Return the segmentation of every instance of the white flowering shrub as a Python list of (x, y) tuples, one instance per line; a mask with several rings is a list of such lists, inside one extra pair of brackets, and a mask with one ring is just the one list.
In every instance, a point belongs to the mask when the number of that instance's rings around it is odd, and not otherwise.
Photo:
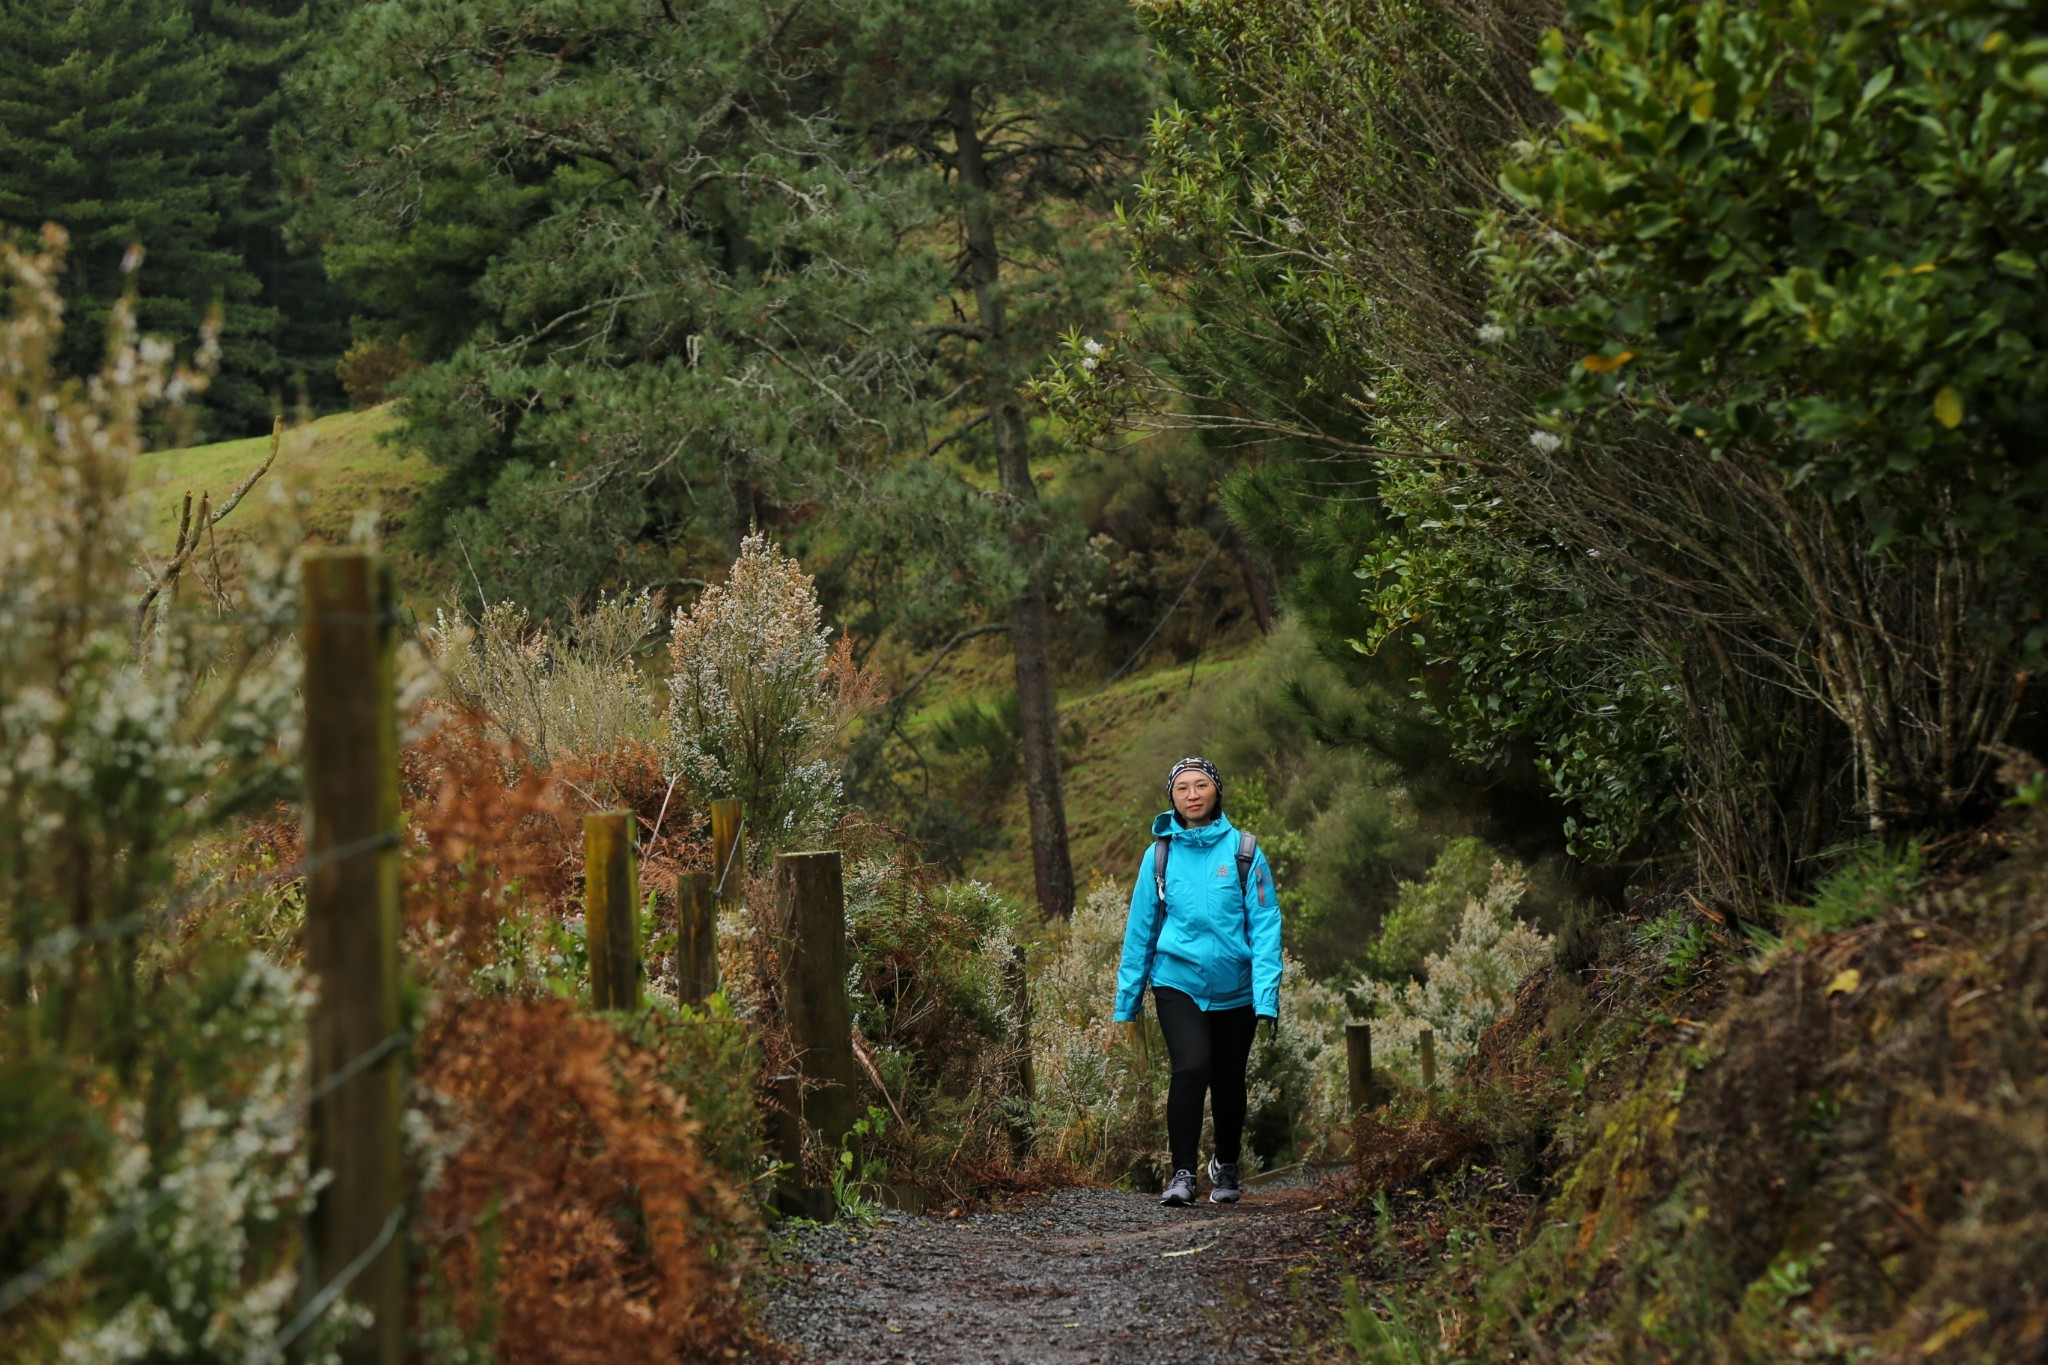
[(642, 643), (662, 625), (659, 600), (644, 591), (600, 598), (595, 607), (572, 618), (565, 632), (555, 633), (532, 621), (524, 608), (512, 603), (493, 604), (472, 620), (440, 612), (428, 638), (452, 701), (486, 716), (537, 765), (545, 766), (561, 759), (603, 756), (631, 741), (653, 741), (662, 721), (655, 697), (637, 662)]
[[(1140, 1039), (1134, 1043), (1112, 1016), (1129, 889), (1101, 882), (1085, 898), (1032, 976), (1032, 1024), (1036, 1095), (1035, 1126), (1040, 1153), (1110, 1180), (1167, 1167), (1165, 1100), (1171, 1068), (1148, 999)], [(1312, 980), (1292, 958), (1285, 958), (1279, 1034), (1270, 1039), (1263, 1025), (1250, 1063), (1246, 1164), (1254, 1170), (1270, 1155), (1288, 1160), (1325, 1154), (1340, 1146), (1347, 1092), (1344, 1030), (1347, 1006), (1341, 992)]]
[[(314, 997), (297, 973), (254, 954), (184, 997), (170, 1025), (198, 1035), (181, 1041), (204, 1045), (207, 1089), (183, 1092), (171, 1113), (152, 1125), (141, 1096), (123, 1096), (106, 1115), (113, 1140), (102, 1179), (77, 1183), (70, 1230), (75, 1238), (91, 1238), (141, 1208), (148, 1211), (96, 1264), (100, 1309), (70, 1320), (51, 1357), (68, 1365), (115, 1365), (144, 1360), (238, 1361), (250, 1359), (272, 1343), (298, 1307), (298, 1278), (290, 1242), (323, 1181), (307, 1169), (300, 1110), (307, 1014)], [(333, 1344), (367, 1321), (367, 1315), (343, 1302), (307, 1329), (305, 1358), (333, 1360)]]
[(1446, 948), (1424, 958), (1425, 978), (1396, 983), (1361, 977), (1352, 989), (1373, 1017), (1374, 1066), (1419, 1076), (1419, 1038), (1424, 1027), (1432, 1030), (1439, 1065), (1454, 1067), (1469, 1059), (1480, 1036), (1509, 1010), (1521, 981), (1553, 955), (1553, 941), (1514, 915), (1527, 889), (1527, 877), (1518, 865), (1496, 861), (1483, 892), (1467, 900)]
[(759, 533), (746, 539), (725, 583), (706, 588), (692, 610), (676, 612), (672, 626), (668, 758), (700, 802), (733, 797), (741, 800), (762, 849), (820, 832), (838, 815), (842, 788), (834, 754), (846, 727), (874, 698), (872, 678), (854, 664), (844, 639), (833, 649), (810, 576)]
[[(215, 345), (204, 337), (192, 365), (177, 364), (170, 344), (137, 336), (130, 304), (115, 308), (104, 367), (81, 381), (56, 377), (63, 235), (51, 228), (33, 251), (0, 244), (0, 746), (0, 1216), (0, 1279), (13, 1297), (3, 1335), (10, 1358), (41, 1361), (250, 1360), (297, 1301), (289, 1232), (311, 1192), (291, 1101), (299, 1071), (304, 995), (292, 973), (239, 952), (211, 928), (243, 893), (240, 874), (191, 856), (195, 841), (247, 806), (296, 789), (297, 662), (286, 642), (296, 593), (287, 554), (250, 555), (232, 592), (222, 572), (184, 574), (184, 593), (147, 557), (151, 491), (143, 479), (144, 427), (203, 386)], [(320, 1330), (346, 1328), (346, 1310)]]
[(1127, 909), (1127, 892), (1109, 883), (1098, 883), (1076, 908), (1048, 956), (1035, 966), (1032, 981), (1032, 1033), (1036, 1098), (1034, 1124), (1040, 1156), (1072, 1164), (1110, 1180), (1123, 1176), (1137, 1164), (1164, 1160), (1166, 1075), (1162, 1040), (1148, 1010), (1144, 1037), (1136, 1044), (1127, 1039), (1125, 1026), (1112, 1021), (1117, 972)]

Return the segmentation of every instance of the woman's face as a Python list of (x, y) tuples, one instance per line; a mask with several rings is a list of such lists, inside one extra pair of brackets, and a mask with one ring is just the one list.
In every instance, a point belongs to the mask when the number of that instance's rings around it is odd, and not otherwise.
[(1181, 774), (1173, 782), (1171, 796), (1175, 810), (1185, 824), (1209, 820), (1215, 813), (1219, 795), (1217, 786), (1207, 775), (1199, 771), (1189, 771)]

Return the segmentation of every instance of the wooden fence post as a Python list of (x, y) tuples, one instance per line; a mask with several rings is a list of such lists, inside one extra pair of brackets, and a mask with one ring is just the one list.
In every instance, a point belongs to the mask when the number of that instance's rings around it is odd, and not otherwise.
[(638, 900), (633, 813), (620, 810), (587, 814), (584, 819), (585, 873), (585, 932), (593, 1007), (602, 1010), (637, 1010), (639, 1003), (640, 960), (637, 941)]
[(1433, 1031), (1427, 1027), (1421, 1030), (1419, 1047), (1422, 1085), (1425, 1090), (1435, 1089), (1436, 1081), (1436, 1062)]
[(713, 876), (703, 873), (691, 873), (680, 878), (678, 884), (677, 978), (679, 998), (685, 1003), (699, 1007), (718, 989), (717, 920)]
[(1368, 1022), (1347, 1023), (1345, 1036), (1346, 1040), (1348, 1095), (1348, 1114), (1354, 1117), (1375, 1102), (1373, 1071), (1372, 1067), (1370, 1026)]
[(717, 908), (721, 910), (743, 905), (746, 874), (742, 803), (736, 799), (720, 799), (711, 801), (713, 852), (712, 878), (717, 897)]
[(404, 1204), (400, 1133), (403, 1075), (397, 946), (399, 921), (398, 754), (393, 657), (395, 622), (389, 569), (367, 552), (309, 552), (302, 561), (302, 618), (306, 875), (305, 961), (319, 991), (310, 1019), (310, 1083), (317, 1094), (309, 1115), (311, 1166), (332, 1173), (309, 1218), (300, 1293), (306, 1301), (362, 1261), (344, 1296), (373, 1313), (374, 1326), (342, 1349), (349, 1365), (399, 1365), (404, 1353), (405, 1282), (403, 1240), (394, 1233)]
[(846, 987), (848, 960), (844, 914), (842, 860), (839, 851), (781, 854), (776, 861), (775, 925), (780, 955), (784, 1015), (806, 1084), (802, 1102), (803, 1119), (817, 1133), (829, 1158), (857, 1120), (857, 1080), (852, 1047), (852, 1021)]

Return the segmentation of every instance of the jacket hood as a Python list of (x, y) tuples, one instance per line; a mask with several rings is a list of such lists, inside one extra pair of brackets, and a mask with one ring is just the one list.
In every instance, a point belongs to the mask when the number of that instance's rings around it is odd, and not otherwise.
[(1226, 814), (1219, 810), (1217, 817), (1207, 825), (1192, 827), (1183, 826), (1172, 811), (1163, 812), (1156, 816), (1151, 831), (1154, 838), (1171, 837), (1179, 842), (1195, 846), (1204, 846), (1215, 843), (1234, 828)]

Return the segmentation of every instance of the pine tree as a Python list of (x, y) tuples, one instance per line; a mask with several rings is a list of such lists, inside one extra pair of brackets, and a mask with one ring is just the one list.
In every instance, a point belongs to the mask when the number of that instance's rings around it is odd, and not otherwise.
[(910, 329), (941, 287), (923, 258), (897, 249), (904, 228), (856, 151), (823, 117), (815, 31), (804, 3), (713, 0), (669, 6), (638, 0), (426, 0), (356, 8), (295, 84), (306, 114), (290, 137), (291, 178), (312, 187), (299, 227), (334, 242), (329, 265), (435, 363), (408, 383), (408, 431), (446, 471), (435, 512), (447, 544), (490, 596), (515, 595), (539, 615), (559, 615), (600, 584), (692, 573), (720, 545), (728, 559), (751, 527), (814, 495), (836, 459), (874, 461), (893, 448), (924, 373)]
[(0, 5), (0, 223), (13, 233), (33, 232), (45, 221), (58, 221), (72, 234), (65, 289), (71, 308), (60, 361), (75, 374), (93, 368), (100, 358), (111, 308), (123, 289), (128, 252), (139, 244), (146, 255), (139, 279), (139, 323), (144, 330), (178, 340), (192, 338), (213, 306), (224, 308), (221, 369), (210, 402), (232, 412), (249, 407), (261, 396), (252, 379), (274, 367), (273, 313), (256, 303), (260, 282), (221, 240), (222, 206), (244, 192), (247, 178), (222, 170), (233, 116), (223, 62), (200, 42), (185, 6), (170, 0), (95, 0), (91, 3)]
[(272, 147), (273, 134), (290, 113), (282, 90), (286, 76), (334, 22), (314, 0), (185, 0), (193, 12), (197, 35), (222, 65), (227, 89), (227, 137), (213, 171), (219, 184), (241, 187), (221, 204), (219, 245), (235, 253), (260, 283), (262, 304), (275, 319), (276, 364), (259, 378), (267, 390), (256, 403), (239, 402), (233, 417), (237, 424), (267, 425), (277, 390), (287, 401), (302, 391), (316, 408), (332, 407), (342, 401), (333, 366), (349, 343), (349, 298), (343, 288), (328, 279), (318, 250), (288, 243), (285, 230), (290, 211)]
[(1037, 897), (1044, 915), (1065, 916), (1076, 900), (1062, 796), (1050, 632), (1048, 533), (1033, 467), (1049, 440), (1030, 418), (1025, 386), (1067, 328), (1103, 326), (1121, 261), (1099, 232), (1113, 194), (1128, 183), (1152, 99), (1144, 53), (1129, 6), (1121, 0), (878, 0), (860, 7), (841, 36), (846, 64), (845, 113), (868, 138), (931, 175), (952, 265), (951, 321), (931, 331), (938, 366), (954, 386), (976, 396), (934, 444), (995, 465), (1015, 584), (1008, 606)]

